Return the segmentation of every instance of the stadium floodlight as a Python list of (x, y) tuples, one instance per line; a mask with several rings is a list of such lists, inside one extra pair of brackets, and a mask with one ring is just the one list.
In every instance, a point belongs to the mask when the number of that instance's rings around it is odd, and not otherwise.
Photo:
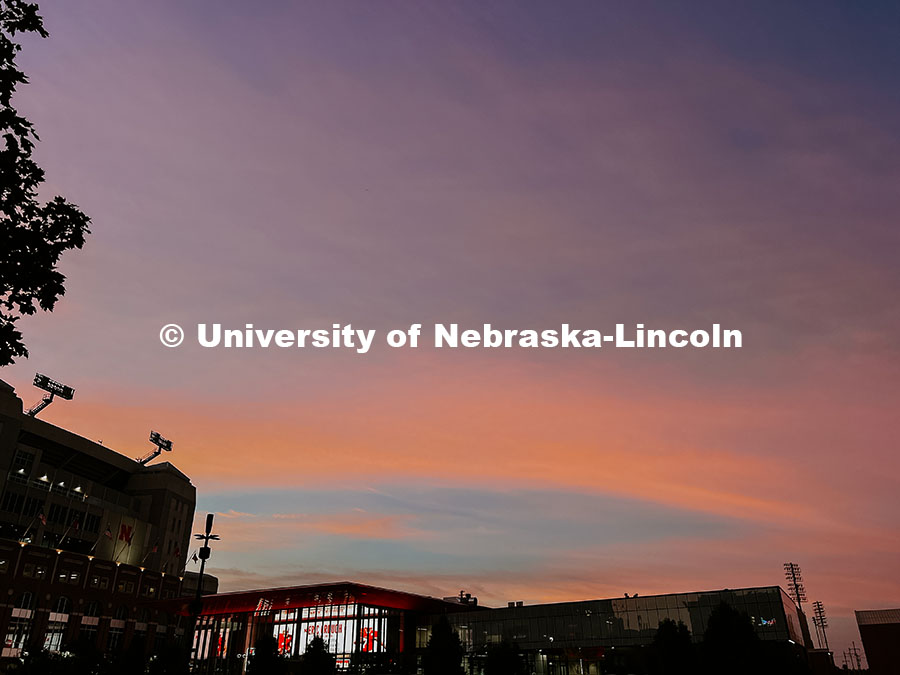
[(162, 450), (171, 451), (173, 447), (172, 441), (163, 437), (156, 431), (151, 431), (149, 439), (151, 443), (152, 443)]
[(33, 382), (34, 386), (48, 392), (41, 401), (26, 412), (27, 415), (34, 417), (53, 402), (55, 396), (68, 400), (73, 400), (75, 389), (52, 379), (40, 373), (36, 373)]
[(788, 583), (788, 591), (790, 596), (798, 606), (807, 601), (807, 598), (804, 586), (802, 582), (802, 575), (800, 567), (797, 563), (789, 562), (783, 564), (785, 572), (785, 577)]
[(160, 432), (152, 431), (151, 429), (149, 440), (155, 446), (155, 449), (143, 457), (135, 459), (142, 465), (145, 465), (158, 456), (164, 451), (171, 452), (173, 448), (173, 443), (172, 441), (161, 436)]
[(817, 633), (821, 635), (820, 648), (823, 642), (826, 650), (830, 650), (828, 643), (826, 631), (828, 624), (823, 603), (820, 601), (815, 601), (813, 604), (814, 611), (813, 622), (817, 630)]

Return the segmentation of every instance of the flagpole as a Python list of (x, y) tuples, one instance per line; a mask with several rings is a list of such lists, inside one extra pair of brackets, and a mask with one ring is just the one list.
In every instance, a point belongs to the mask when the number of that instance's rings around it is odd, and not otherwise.
[[(119, 561), (119, 557), (124, 550), (126, 543), (127, 545), (127, 540), (123, 540), (123, 543), (121, 548), (117, 553), (116, 552), (114, 557), (114, 561), (118, 563)], [(120, 536), (121, 538), (121, 533)], [(115, 548), (114, 551), (115, 552)]]
[(62, 546), (69, 532), (72, 530), (73, 526), (76, 527), (76, 532), (78, 528), (78, 520), (76, 517), (70, 524), (67, 529), (63, 534), (59, 541), (58, 546)]
[[(113, 561), (118, 562), (118, 555), (116, 554), (117, 540), (113, 538)], [(117, 529), (119, 538), (121, 537), (123, 516), (121, 513), (120, 516), (119, 521)]]
[(186, 557), (185, 564), (182, 570), (182, 574), (179, 576), (183, 576), (186, 572), (186, 568), (188, 563), (196, 564), (201, 560), (197, 556), (198, 549), (195, 549), (191, 554), (191, 555)]
[(141, 561), (141, 566), (143, 566), (146, 560), (149, 556), (150, 555), (156, 552), (157, 552), (159, 544), (158, 545), (158, 541), (152, 548), (152, 549), (147, 552), (144, 557)]
[(23, 534), (20, 541), (24, 541), (25, 539), (28, 535), (33, 525), (35, 520), (37, 519), (37, 515), (33, 516), (26, 530)]
[(57, 545), (62, 548), (62, 545), (66, 537), (71, 529), (71, 525), (70, 525), (61, 537)]
[(105, 531), (98, 536), (97, 540), (90, 550), (90, 554), (93, 554), (97, 546), (100, 542), (103, 536), (107, 536), (112, 540), (112, 535), (109, 522)]

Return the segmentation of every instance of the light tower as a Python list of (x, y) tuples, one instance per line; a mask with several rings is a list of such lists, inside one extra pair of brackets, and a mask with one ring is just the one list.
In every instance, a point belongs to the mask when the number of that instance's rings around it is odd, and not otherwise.
[(861, 654), (859, 648), (856, 646), (855, 641), (852, 641), (852, 647), (848, 649), (848, 654), (850, 662), (850, 667), (853, 668), (853, 662), (855, 659), (856, 669), (858, 671), (862, 670), (861, 659)]
[(790, 596), (800, 608), (801, 603), (807, 602), (806, 592), (802, 580), (802, 574), (798, 563), (788, 562), (783, 565), (785, 571), (785, 575), (788, 585), (788, 592)]
[(141, 457), (136, 459), (141, 465), (145, 465), (158, 456), (164, 451), (171, 452), (173, 448), (173, 442), (170, 440), (163, 437), (156, 431), (151, 431), (150, 434), (149, 441), (156, 446), (155, 450)]
[(826, 629), (828, 625), (823, 603), (820, 601), (815, 601), (813, 604), (814, 611), (813, 622), (819, 636), (820, 648), (823, 642), (826, 650), (830, 650), (826, 633)]
[(33, 381), (33, 385), (47, 392), (40, 402), (26, 411), (27, 415), (34, 417), (53, 402), (55, 395), (68, 401), (73, 399), (75, 391), (73, 388), (56, 381), (40, 373), (36, 373)]

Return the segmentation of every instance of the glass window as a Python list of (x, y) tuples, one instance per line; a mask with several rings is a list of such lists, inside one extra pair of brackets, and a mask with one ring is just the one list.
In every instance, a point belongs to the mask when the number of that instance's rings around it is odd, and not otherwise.
[(20, 512), (24, 502), (24, 496), (14, 492), (6, 491), (3, 495), (2, 500), (0, 503), (0, 508), (4, 511), (17, 514)]
[(16, 617), (10, 620), (7, 629), (5, 644), (7, 648), (15, 650), (22, 650), (28, 642), (32, 620), (26, 618)]
[(96, 644), (98, 629), (96, 625), (88, 625), (82, 624), (79, 634), (79, 638), (91, 644)]
[(122, 641), (123, 629), (121, 628), (110, 627), (107, 645), (107, 651), (111, 652), (116, 651), (120, 648)]
[(89, 513), (85, 515), (84, 526), (84, 530), (88, 532), (95, 533), (99, 531), (100, 520), (100, 516), (95, 514)]
[(13, 460), (12, 467), (12, 472), (26, 475), (30, 474), (35, 457), (34, 453), (28, 452), (21, 449), (17, 449)]
[(21, 594), (18, 599), (16, 603), (16, 607), (22, 609), (33, 609), (33, 594), (27, 591)]
[(53, 652), (59, 652), (61, 649), (66, 623), (58, 621), (50, 621), (47, 626), (44, 641), (44, 649)]
[(90, 581), (90, 585), (95, 588), (98, 588), (102, 590), (106, 590), (109, 585), (109, 579), (103, 576), (93, 575)]
[(57, 600), (55, 608), (56, 613), (64, 614), (68, 614), (70, 610), (71, 602), (68, 598), (64, 596), (60, 596)]

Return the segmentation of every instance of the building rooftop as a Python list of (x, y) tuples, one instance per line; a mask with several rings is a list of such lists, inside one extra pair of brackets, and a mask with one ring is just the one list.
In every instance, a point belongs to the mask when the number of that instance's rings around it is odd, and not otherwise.
[(900, 624), (900, 608), (895, 609), (859, 610), (855, 612), (858, 625), (873, 625), (896, 624)]
[(347, 581), (231, 592), (204, 597), (203, 615), (250, 612), (263, 607), (267, 610), (275, 611), (315, 606), (321, 604), (348, 604), (357, 603), (393, 609), (412, 610), (426, 612), (440, 612), (450, 610), (475, 609), (477, 608), (437, 598)]

